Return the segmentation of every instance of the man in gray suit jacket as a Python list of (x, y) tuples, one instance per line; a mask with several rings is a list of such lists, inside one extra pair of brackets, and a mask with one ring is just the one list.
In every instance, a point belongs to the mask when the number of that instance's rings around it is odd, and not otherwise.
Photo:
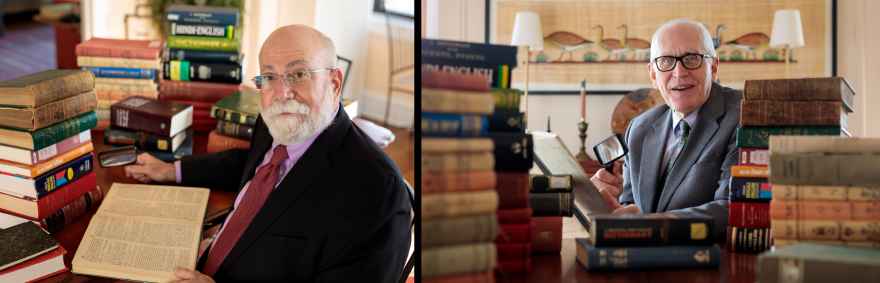
[(741, 93), (712, 82), (717, 77), (718, 61), (710, 34), (702, 24), (687, 20), (673, 20), (662, 25), (653, 35), (651, 47), (651, 60), (648, 67), (653, 84), (661, 93), (666, 103), (651, 109), (633, 119), (627, 129), (625, 138), (630, 151), (625, 158), (622, 172), (600, 170), (591, 179), (617, 214), (668, 212), (674, 213), (707, 215), (714, 218), (716, 237), (723, 239), (728, 217), (728, 184), (730, 177), (730, 167), (737, 162), (735, 135), (739, 120)]

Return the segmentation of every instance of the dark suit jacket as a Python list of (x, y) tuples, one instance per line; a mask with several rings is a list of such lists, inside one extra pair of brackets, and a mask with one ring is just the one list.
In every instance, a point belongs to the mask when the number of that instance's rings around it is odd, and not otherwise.
[[(373, 141), (354, 125), (341, 107), (333, 122), (314, 142), (271, 194), (262, 208), (221, 265), (213, 278), (219, 282), (234, 280), (261, 280), (327, 282), (390, 282), (398, 280), (409, 250), (411, 237), (410, 222), (411, 203), (403, 180), (396, 166)], [(250, 150), (231, 150), (210, 155), (186, 157), (181, 162), (182, 184), (189, 186), (199, 186), (238, 192), (252, 177), (272, 143), (272, 139), (262, 119), (258, 118)]]
[[(709, 97), (699, 112), (696, 124), (692, 130), (686, 146), (681, 153), (680, 159), (671, 170), (664, 184), (658, 184), (661, 171), (665, 140), (672, 130), (672, 110), (665, 104), (652, 108), (632, 120), (626, 132), (626, 141), (630, 151), (625, 158), (623, 192), (619, 199), (621, 203), (636, 203), (643, 213), (660, 212), (691, 213), (712, 216), (714, 220), (715, 236), (723, 240), (728, 218), (728, 184), (730, 177), (730, 167), (737, 163), (736, 132), (739, 122), (742, 93), (713, 83)], [(656, 208), (653, 202), (659, 185), (663, 187)]]

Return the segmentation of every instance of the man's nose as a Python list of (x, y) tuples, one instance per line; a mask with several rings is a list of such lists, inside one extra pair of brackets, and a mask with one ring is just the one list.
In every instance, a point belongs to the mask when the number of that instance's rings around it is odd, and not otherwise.
[(684, 67), (684, 63), (680, 61), (673, 67), (672, 74), (676, 76), (676, 77), (685, 76), (689, 75), (689, 71), (691, 71)]

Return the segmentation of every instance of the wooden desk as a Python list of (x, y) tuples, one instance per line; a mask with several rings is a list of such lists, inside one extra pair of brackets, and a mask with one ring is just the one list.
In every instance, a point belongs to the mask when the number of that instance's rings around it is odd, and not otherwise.
[(639, 271), (586, 271), (576, 260), (576, 244), (574, 238), (586, 236), (586, 232), (574, 218), (566, 218), (564, 222), (562, 252), (558, 255), (533, 255), (531, 259), (532, 263), (532, 272), (526, 274), (510, 275), (497, 275), (497, 282), (501, 283), (526, 282), (539, 282), (543, 283), (558, 282), (697, 282), (756, 282), (755, 271), (757, 254), (730, 253), (723, 249), (720, 268), (714, 269), (686, 269)]

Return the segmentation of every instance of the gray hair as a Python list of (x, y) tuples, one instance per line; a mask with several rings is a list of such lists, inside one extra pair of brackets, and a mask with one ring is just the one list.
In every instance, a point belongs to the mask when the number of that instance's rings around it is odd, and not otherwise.
[(674, 26), (681, 25), (685, 25), (690, 26), (699, 30), (702, 40), (704, 54), (709, 55), (713, 57), (717, 57), (714, 47), (713, 40), (707, 28), (702, 23), (687, 19), (674, 19), (665, 23), (658, 28), (652, 36), (650, 54), (652, 62), (655, 57), (661, 56), (659, 42), (660, 34), (665, 30)]

